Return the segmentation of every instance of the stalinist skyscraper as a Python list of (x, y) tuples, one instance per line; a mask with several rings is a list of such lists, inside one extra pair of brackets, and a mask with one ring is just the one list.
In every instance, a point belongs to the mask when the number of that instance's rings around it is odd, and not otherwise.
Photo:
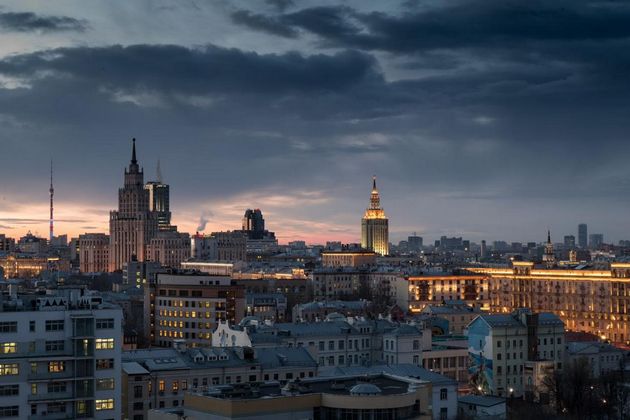
[(136, 156), (135, 138), (133, 140), (131, 163), (124, 173), (124, 187), (119, 189), (119, 201), (118, 210), (110, 211), (110, 240), (109, 267), (110, 271), (121, 269), (124, 263), (132, 260), (132, 256), (136, 256), (139, 261), (144, 261), (146, 257), (146, 248), (150, 240), (157, 235), (158, 223), (157, 213), (150, 210), (149, 192), (145, 187), (143, 177), (143, 170), (139, 167)]
[(365, 249), (371, 250), (381, 255), (386, 255), (389, 253), (388, 230), (388, 220), (383, 210), (380, 205), (380, 199), (379, 192), (376, 186), (376, 177), (373, 177), (373, 186), (370, 201), (370, 207), (365, 212), (361, 225), (361, 246)]

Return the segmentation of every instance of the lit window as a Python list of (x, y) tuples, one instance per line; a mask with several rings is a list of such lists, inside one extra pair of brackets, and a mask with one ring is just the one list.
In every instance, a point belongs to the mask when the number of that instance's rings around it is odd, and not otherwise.
[(12, 353), (16, 353), (16, 344), (15, 342), (12, 342), (8, 343), (1, 343), (0, 346), (0, 353), (5, 353), (3, 354)]
[(65, 362), (63, 361), (52, 361), (48, 363), (48, 372), (54, 373), (57, 372), (63, 372), (65, 369)]
[(96, 348), (97, 350), (108, 349), (113, 349), (114, 347), (114, 339), (112, 338), (98, 338), (95, 340)]
[(20, 369), (18, 364), (16, 363), (0, 363), (0, 376), (11, 375), (17, 375), (20, 373)]
[(114, 408), (114, 400), (112, 399), (105, 399), (101, 400), (96, 400), (95, 403), (95, 408), (97, 411), (106, 410), (113, 410)]

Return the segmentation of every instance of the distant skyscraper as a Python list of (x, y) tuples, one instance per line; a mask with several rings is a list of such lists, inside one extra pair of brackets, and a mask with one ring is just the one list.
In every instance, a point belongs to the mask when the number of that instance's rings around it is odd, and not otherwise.
[(136, 256), (138, 261), (144, 261), (146, 257), (146, 248), (150, 240), (157, 234), (158, 228), (157, 214), (150, 210), (149, 192), (144, 186), (143, 173), (138, 164), (136, 157), (135, 139), (133, 139), (132, 156), (129, 168), (124, 170), (124, 187), (119, 190), (119, 201), (118, 210), (110, 211), (110, 242), (109, 265), (110, 271), (122, 269), (124, 263), (132, 260), (132, 256)]
[(370, 207), (365, 212), (361, 225), (361, 244), (362, 248), (373, 251), (381, 255), (386, 255), (389, 253), (388, 220), (383, 210), (380, 205), (380, 197), (379, 192), (376, 186), (376, 177), (373, 177), (373, 186), (370, 201)]
[(247, 232), (249, 237), (252, 239), (260, 239), (264, 236), (265, 228), (265, 222), (262, 213), (260, 209), (247, 209), (242, 220), (242, 230)]
[(419, 236), (418, 237), (414, 231), (413, 235), (408, 237), (408, 249), (411, 251), (419, 251), (422, 249), (423, 245), (423, 238)]
[(170, 189), (168, 184), (163, 183), (159, 161), (158, 159), (157, 170), (157, 181), (151, 181), (146, 183), (145, 187), (149, 192), (149, 209), (157, 213), (158, 225), (159, 230), (176, 230), (171, 228), (170, 196)]
[(550, 231), (548, 229), (548, 235), (546, 245), (545, 243), (543, 258), (543, 263), (549, 268), (551, 268), (555, 266), (556, 262), (554, 250), (553, 245), (551, 241), (550, 235)]
[(576, 248), (575, 247), (576, 243), (575, 240), (575, 236), (571, 235), (566, 235), (568, 236), (564, 236), (564, 247), (570, 249)]
[(592, 249), (597, 249), (604, 243), (604, 239), (603, 234), (590, 234), (589, 237), (589, 247)]
[(482, 240), (481, 242), (480, 253), (480, 257), (483, 258), (487, 256), (487, 247), (486, 240)]
[(588, 247), (587, 238), (588, 240), (588, 235), (587, 224), (579, 224), (578, 227), (578, 244), (580, 248), (585, 249)]

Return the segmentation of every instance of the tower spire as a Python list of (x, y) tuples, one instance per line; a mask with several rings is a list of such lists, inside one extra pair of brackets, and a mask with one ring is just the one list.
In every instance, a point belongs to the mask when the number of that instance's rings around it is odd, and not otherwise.
[(49, 221), (50, 223), (49, 230), (50, 228), (49, 237), (50, 241), (52, 242), (54, 236), (54, 232), (53, 201), (54, 192), (53, 181), (53, 162), (51, 158), (50, 165), (50, 186), (49, 190), (50, 198), (50, 217)]
[(377, 189), (376, 184), (376, 177), (374, 174), (373, 179), (373, 190), (376, 190)]
[(550, 244), (551, 244), (550, 234), (550, 230), (548, 228), (548, 232), (547, 243)]
[(135, 143), (136, 139), (134, 137), (132, 140), (132, 154), (131, 163), (135, 165), (136, 163), (137, 165), (136, 152), (136, 147)]

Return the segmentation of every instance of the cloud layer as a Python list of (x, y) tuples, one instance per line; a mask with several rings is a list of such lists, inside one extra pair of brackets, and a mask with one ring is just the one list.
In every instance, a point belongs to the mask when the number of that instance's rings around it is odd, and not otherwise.
[[(174, 219), (191, 232), (204, 220), (208, 230), (236, 228), (246, 207), (261, 207), (272, 227), (285, 237), (358, 240), (359, 220), (369, 197), (370, 176), (377, 174), (396, 241), (414, 231), (429, 237), (466, 232), (473, 239), (542, 240), (547, 226), (559, 235), (572, 233), (582, 221), (616, 241), (630, 236), (621, 229), (630, 199), (630, 170), (626, 162), (630, 88), (627, 76), (630, 60), (630, 8), (622, 2), (513, 2), (467, 1), (391, 3), (347, 1), (342, 7), (324, 2), (271, 1), (258, 4), (246, 2), (190, 5), (164, 1), (150, 20), (140, 5), (126, 5), (126, 9), (94, 10), (85, 5), (69, 10), (0, 11), (0, 27), (6, 14), (33, 14), (27, 21), (53, 15), (78, 17), (52, 29), (38, 28), (15, 39), (18, 49), (0, 57), (0, 138), (5, 152), (0, 159), (0, 177), (23, 176), (0, 189), (0, 214), (6, 202), (33, 202), (32, 191), (46, 203), (46, 161), (52, 156), (59, 167), (58, 199), (102, 209), (106, 225), (106, 210), (114, 207), (131, 137), (137, 137), (140, 157), (150, 177), (158, 157), (172, 190)], [(68, 38), (33, 41), (38, 32), (57, 31)], [(195, 28), (200, 35), (190, 40), (185, 33)], [(80, 42), (73, 38), (79, 30), (85, 33)], [(7, 209), (3, 217), (21, 218)], [(135, 21), (121, 29), (123, 20)]]

